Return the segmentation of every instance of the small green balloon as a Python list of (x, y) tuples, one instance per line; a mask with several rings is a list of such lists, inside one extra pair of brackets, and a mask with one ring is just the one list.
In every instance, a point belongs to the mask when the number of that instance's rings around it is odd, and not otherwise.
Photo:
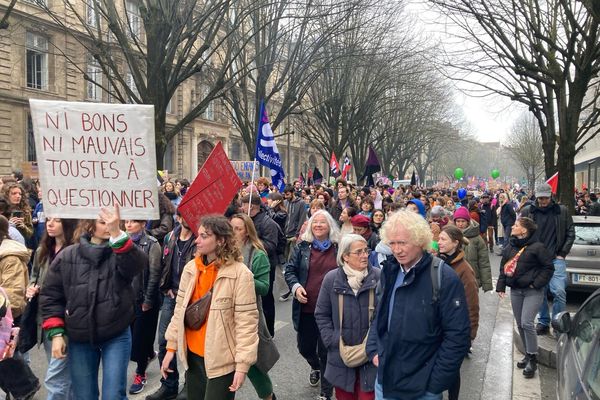
[(454, 175), (455, 179), (459, 180), (464, 176), (464, 172), (462, 168), (456, 168), (454, 172)]
[(497, 179), (500, 175), (500, 171), (497, 169), (493, 169), (491, 172), (491, 176), (493, 179)]

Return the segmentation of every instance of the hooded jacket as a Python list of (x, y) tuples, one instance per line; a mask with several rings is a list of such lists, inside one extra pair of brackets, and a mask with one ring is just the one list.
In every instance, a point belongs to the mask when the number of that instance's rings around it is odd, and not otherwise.
[(419, 213), (422, 217), (426, 219), (426, 212), (425, 207), (422, 201), (418, 199), (413, 199), (407, 202), (407, 204), (410, 204), (411, 203), (417, 206)]
[(291, 202), (285, 199), (284, 205), (286, 206), (288, 213), (288, 217), (286, 222), (286, 226), (285, 233), (287, 238), (291, 238), (296, 236), (306, 219), (307, 214), (304, 202), (301, 198), (295, 197)]
[(391, 248), (386, 244), (381, 241), (376, 245), (374, 252), (373, 250), (369, 256), (369, 265), (374, 267), (381, 268), (383, 264), (386, 260), (388, 256), (392, 254)]
[(466, 260), (472, 268), (478, 283), (478, 287), (481, 287), (485, 292), (493, 290), (491, 267), (487, 247), (484, 241), (480, 234), (479, 224), (471, 219), (469, 226), (463, 230), (463, 235), (469, 239), (469, 244), (464, 249), (465, 256)]
[(25, 292), (28, 285), (28, 273), (27, 264), (30, 258), (30, 251), (23, 245), (11, 239), (4, 239), (0, 245), (0, 286), (6, 291), (11, 308), (13, 319), (19, 317), (22, 313), (26, 305)]

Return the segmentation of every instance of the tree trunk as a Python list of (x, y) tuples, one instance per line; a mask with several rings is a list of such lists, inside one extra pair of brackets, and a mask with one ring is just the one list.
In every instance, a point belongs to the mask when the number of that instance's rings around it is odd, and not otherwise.
[(574, 213), (574, 205), (575, 169), (574, 158), (576, 153), (575, 150), (575, 144), (573, 140), (571, 143), (561, 145), (558, 150), (558, 154), (557, 167), (560, 172), (559, 174), (558, 197), (561, 204), (567, 207), (570, 213)]
[[(165, 133), (166, 120), (166, 114), (164, 111), (162, 117), (157, 113), (155, 107), (155, 138), (156, 160), (157, 170), (164, 170), (164, 157), (167, 147), (167, 141)], [(183, 171), (179, 171), (180, 174)]]

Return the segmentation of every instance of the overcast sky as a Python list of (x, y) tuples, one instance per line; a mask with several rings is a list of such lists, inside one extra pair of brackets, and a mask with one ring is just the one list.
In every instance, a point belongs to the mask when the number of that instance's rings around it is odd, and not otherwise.
[[(476, 135), (481, 142), (492, 142), (503, 141), (515, 120), (522, 111), (519, 107), (503, 96), (493, 95), (484, 98), (468, 96), (457, 89), (456, 94), (456, 102), (461, 108), (472, 133)], [(431, 35), (439, 36), (443, 41), (443, 33), (440, 33), (440, 21), (446, 21), (446, 19), (437, 15), (426, 4), (426, 0), (408, 0), (408, 5), (406, 10), (416, 22), (419, 28)], [(451, 31), (452, 27), (445, 28)]]

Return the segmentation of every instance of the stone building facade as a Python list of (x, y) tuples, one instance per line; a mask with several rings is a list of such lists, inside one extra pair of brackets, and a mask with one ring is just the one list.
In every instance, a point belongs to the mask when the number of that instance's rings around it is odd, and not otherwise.
[[(8, 175), (13, 169), (27, 167), (27, 162), (36, 162), (34, 137), (29, 108), (29, 99), (105, 102), (116, 102), (109, 94), (83, 79), (82, 68), (89, 74), (102, 74), (101, 70), (86, 53), (78, 41), (60, 29), (36, 2), (41, 0), (19, 0), (10, 16), (8, 29), (0, 29), (0, 175)], [(221, 140), (231, 160), (249, 160), (250, 158), (239, 133), (235, 128), (221, 100), (215, 100), (201, 117), (189, 124), (169, 144), (163, 163), (171, 176), (193, 178), (216, 143)], [(294, 180), (302, 172), (317, 165), (323, 172), (328, 163), (296, 133), (277, 141), (288, 181)], [(189, 109), (202, 87), (201, 83), (191, 79), (181, 85), (172, 99), (167, 117), (167, 124), (173, 126)], [(52, 7), (59, 9), (64, 6), (60, 0), (44, 0)], [(0, 16), (4, 15), (10, 0), (0, 0)], [(134, 0), (126, 0), (127, 4)]]

